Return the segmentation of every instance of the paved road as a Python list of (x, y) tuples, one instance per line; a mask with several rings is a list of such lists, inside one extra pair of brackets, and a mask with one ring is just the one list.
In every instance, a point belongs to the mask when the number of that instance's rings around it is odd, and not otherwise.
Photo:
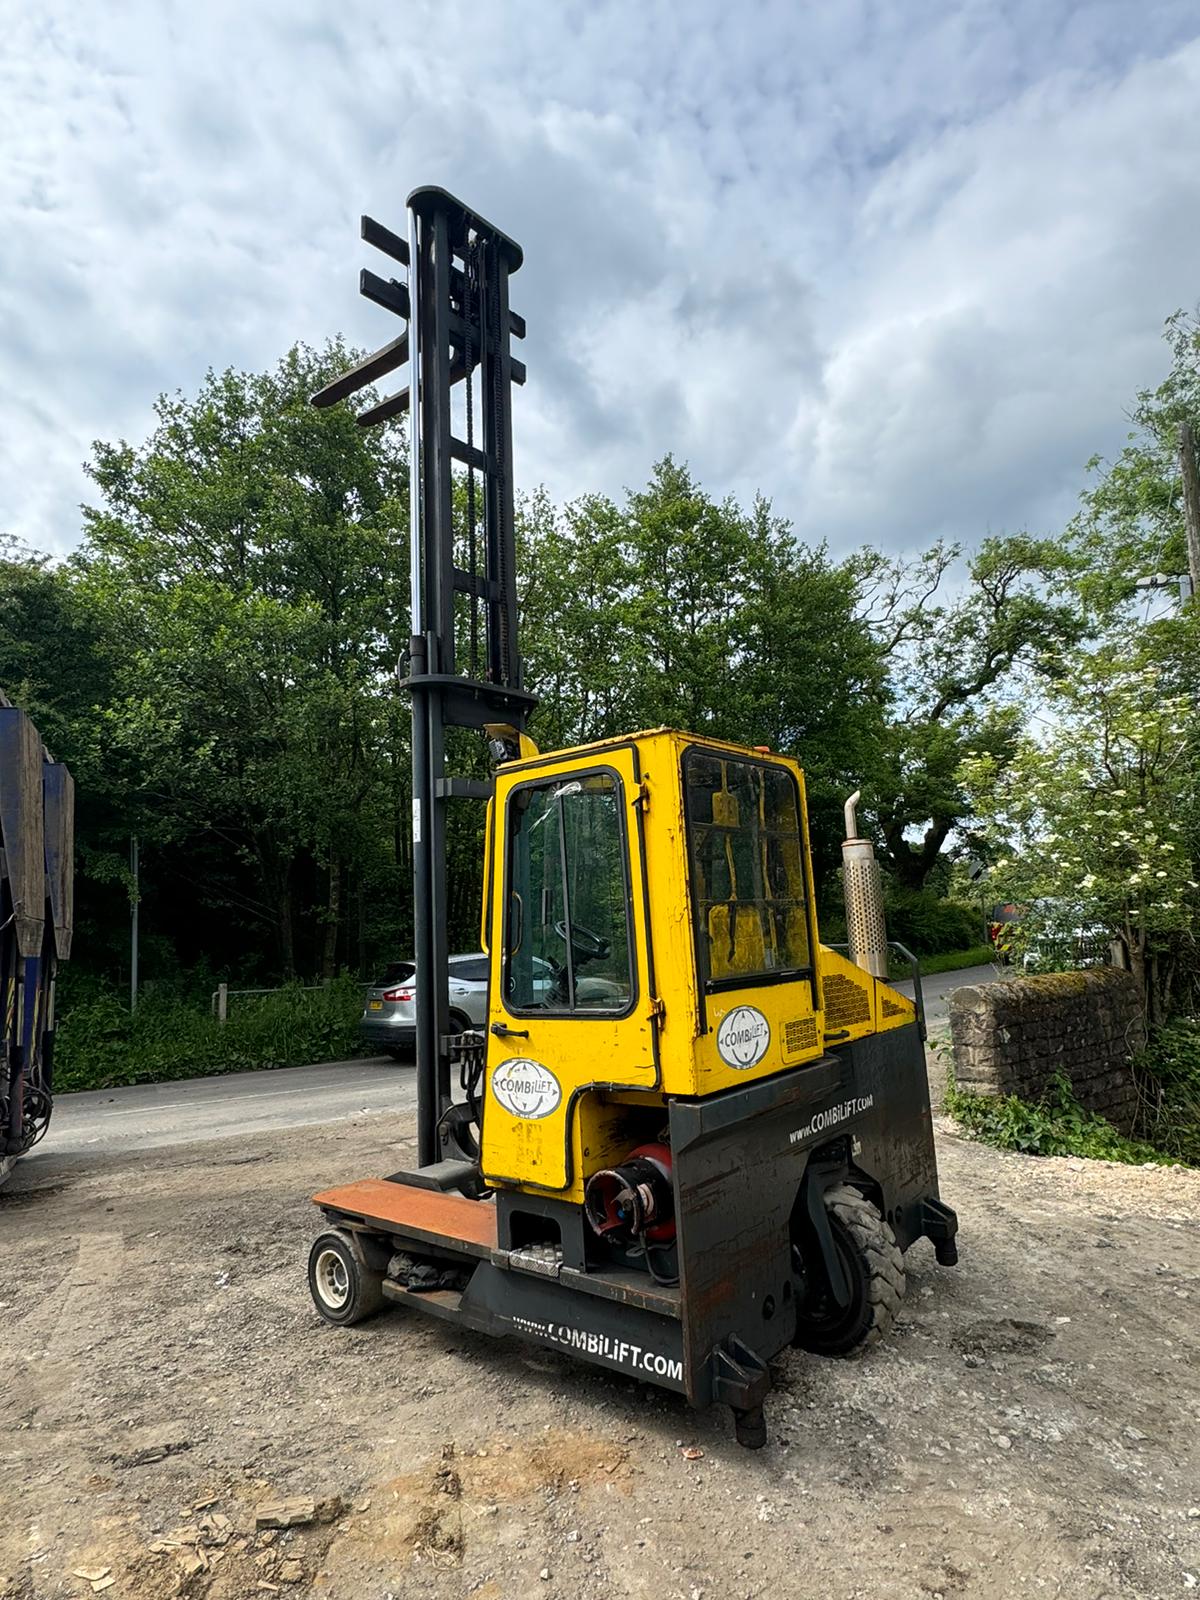
[[(40, 1150), (47, 1156), (75, 1157), (92, 1153), (156, 1148), (348, 1120), (365, 1115), (410, 1115), (416, 1110), (415, 1072), (411, 1064), (397, 1064), (385, 1057), (66, 1095), (58, 1097), (50, 1131)], [(923, 984), (930, 1026), (946, 1021), (949, 992), (960, 985), (995, 981), (1001, 969), (985, 966), (928, 977)], [(911, 994), (911, 982), (898, 986)]]
[(327, 1124), (369, 1114), (411, 1114), (416, 1104), (414, 1068), (385, 1058), (369, 1058), (292, 1068), (63, 1095), (56, 1099), (51, 1127), (42, 1148), (48, 1155), (150, 1148), (221, 1139), (314, 1124)]
[[(922, 987), (928, 1027), (932, 1028), (947, 1022), (949, 994), (959, 986), (987, 984), (1012, 974), (998, 965), (989, 964), (980, 966), (922, 977)], [(898, 989), (911, 997), (914, 988), (910, 979), (896, 983)]]

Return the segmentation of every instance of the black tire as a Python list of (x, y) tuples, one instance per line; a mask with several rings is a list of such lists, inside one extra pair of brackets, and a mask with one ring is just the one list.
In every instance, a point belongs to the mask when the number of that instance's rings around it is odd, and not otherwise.
[(844, 1309), (835, 1305), (827, 1291), (811, 1294), (801, 1310), (793, 1343), (811, 1352), (828, 1356), (846, 1356), (879, 1342), (891, 1328), (905, 1292), (906, 1281), (903, 1257), (891, 1228), (877, 1209), (860, 1191), (844, 1183), (827, 1190), (825, 1200), (833, 1241), (851, 1286), (850, 1305)]
[(330, 1230), (317, 1237), (310, 1251), (308, 1267), (308, 1283), (315, 1306), (325, 1320), (337, 1326), (349, 1326), (366, 1319), (383, 1309), (382, 1274), (371, 1270), (360, 1261), (348, 1236), (340, 1230)]
[(462, 1011), (451, 1010), (448, 1017), (448, 1032), (452, 1035), (460, 1034), (473, 1026), (469, 1018)]

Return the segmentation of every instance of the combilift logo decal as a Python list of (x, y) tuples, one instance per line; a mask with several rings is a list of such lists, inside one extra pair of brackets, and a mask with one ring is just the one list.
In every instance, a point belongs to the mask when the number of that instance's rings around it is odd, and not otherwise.
[(554, 1074), (541, 1064), (527, 1058), (516, 1058), (494, 1068), (491, 1080), (492, 1092), (497, 1102), (512, 1115), (526, 1120), (537, 1120), (551, 1115), (561, 1103), (561, 1088)]
[(716, 1040), (718, 1053), (726, 1064), (737, 1070), (748, 1070), (762, 1060), (770, 1044), (771, 1033), (769, 1022), (762, 1012), (748, 1004), (737, 1007), (726, 1015), (719, 1026)]
[(873, 1095), (851, 1099), (816, 1113), (807, 1125), (791, 1132), (789, 1142), (794, 1145), (803, 1142), (812, 1137), (835, 1128), (845, 1121), (873, 1107), (874, 1101)]
[(610, 1335), (561, 1323), (514, 1315), (509, 1319), (515, 1331), (551, 1343), (568, 1347), (580, 1353), (616, 1364), (636, 1372), (649, 1374), (679, 1383), (683, 1380), (683, 1360)]

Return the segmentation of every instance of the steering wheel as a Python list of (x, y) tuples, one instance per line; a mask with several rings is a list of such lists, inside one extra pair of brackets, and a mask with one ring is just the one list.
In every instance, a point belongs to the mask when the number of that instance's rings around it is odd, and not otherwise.
[[(580, 923), (572, 923), (569, 940), (573, 956), (582, 961), (607, 958), (612, 948), (610, 942)], [(565, 921), (560, 920), (553, 924), (554, 931), (564, 942), (568, 942), (568, 930)]]

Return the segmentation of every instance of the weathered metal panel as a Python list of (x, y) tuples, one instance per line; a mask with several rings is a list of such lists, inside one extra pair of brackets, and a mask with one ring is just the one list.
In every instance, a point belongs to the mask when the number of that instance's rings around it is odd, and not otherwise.
[(315, 1204), (327, 1210), (347, 1213), (410, 1237), (429, 1242), (447, 1241), (487, 1252), (497, 1248), (497, 1225), (495, 1208), (455, 1193), (448, 1193), (375, 1179), (366, 1179), (320, 1192), (313, 1197)]
[(485, 1332), (513, 1334), (554, 1347), (579, 1358), (679, 1392), (686, 1392), (680, 1322), (632, 1305), (586, 1295), (552, 1280), (501, 1270), (485, 1262), (476, 1269), (462, 1298), (462, 1319)]
[(853, 1180), (873, 1194), (904, 1249), (925, 1231), (923, 1201), (938, 1197), (937, 1175), (923, 1047), (916, 1024), (852, 1042), (811, 1066), (703, 1099), (671, 1101), (670, 1114), (689, 1398), (700, 1405), (709, 1402), (713, 1350), (734, 1338), (767, 1361), (790, 1342), (796, 1325), (791, 1249), (791, 1215), (811, 1153), (846, 1135)]
[(14, 924), (19, 955), (26, 957), (41, 955), (45, 922), (45, 855), (42, 778), (44, 754), (40, 738), (30, 719), (16, 707), (0, 708), (0, 831), (6, 858), (6, 869), (14, 910)]
[(53, 927), (55, 952), (60, 960), (69, 959), (73, 930), (74, 890), (73, 854), (74, 850), (74, 782), (67, 768), (60, 761), (43, 764), (44, 821), (46, 870)]

